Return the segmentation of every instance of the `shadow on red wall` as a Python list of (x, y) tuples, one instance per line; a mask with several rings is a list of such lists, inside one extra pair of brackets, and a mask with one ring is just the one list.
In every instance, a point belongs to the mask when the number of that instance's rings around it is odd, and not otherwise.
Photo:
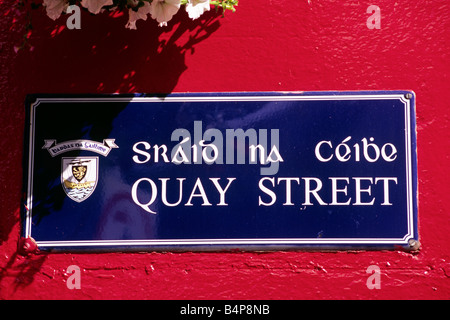
[[(7, 172), (1, 171), (2, 185), (6, 185), (7, 176), (21, 176), (22, 168), (19, 154), (6, 154), (7, 150), (22, 144), (23, 132), (17, 122), (24, 123), (24, 101), (27, 94), (38, 93), (170, 93), (176, 85), (181, 74), (187, 69), (184, 57), (188, 54), (194, 54), (196, 44), (206, 39), (220, 27), (220, 12), (209, 11), (193, 22), (181, 8), (165, 28), (158, 27), (157, 22), (148, 17), (147, 21), (137, 21), (137, 30), (130, 30), (125, 28), (128, 18), (128, 12), (102, 13), (94, 16), (83, 10), (81, 16), (81, 29), (69, 30), (66, 25), (66, 20), (71, 15), (63, 15), (54, 22), (47, 16), (42, 5), (34, 9), (21, 7), (17, 5), (6, 11), (3, 23), (12, 31), (10, 47), (2, 46), (0, 50), (9, 52), (12, 73), (6, 75), (8, 79), (8, 107), (2, 107), (2, 120), (10, 121), (11, 131), (6, 123), (2, 127), (12, 140), (2, 150), (2, 159), (12, 158)], [(0, 245), (8, 239), (19, 218), (20, 190), (9, 190), (11, 196), (2, 201), (0, 210), (2, 225), (0, 229)], [(14, 57), (12, 44), (16, 45)], [(27, 41), (23, 42), (24, 35)]]
[[(66, 20), (71, 15), (63, 15), (54, 22), (46, 14), (44, 8), (41, 6), (33, 10), (19, 7), (14, 10), (8, 10), (6, 18), (10, 19), (10, 28), (14, 35), (13, 43), (24, 48), (17, 50), (16, 56), (11, 55), (12, 71), (8, 76), (9, 88), (14, 88), (14, 92), (9, 92), (10, 104), (5, 112), (16, 118), (21, 115), (16, 121), (24, 121), (24, 101), (27, 94), (38, 93), (171, 93), (181, 75), (187, 68), (184, 57), (188, 54), (194, 54), (196, 44), (206, 39), (220, 27), (221, 13), (213, 10), (204, 14), (197, 20), (190, 20), (182, 7), (165, 28), (158, 27), (157, 22), (148, 17), (147, 21), (137, 21), (137, 30), (130, 30), (125, 28), (128, 18), (128, 12), (102, 13), (94, 16), (82, 9), (80, 30), (71, 30), (66, 27)], [(2, 203), (1, 215), (17, 211), (19, 194)], [(12, 220), (0, 229), (0, 243), (4, 241), (17, 219)], [(16, 142), (9, 142), (15, 146), (22, 144), (23, 132), (13, 132)], [(21, 163), (16, 161), (12, 168), (22, 171)], [(28, 39), (24, 46), (21, 38), (28, 33)], [(30, 22), (32, 27), (30, 32), (26, 27)], [(8, 118), (8, 114), (3, 114), (2, 118)], [(13, 50), (9, 47), (2, 50)]]
[[(220, 27), (220, 14), (213, 11), (207, 12), (195, 21), (190, 20), (182, 8), (169, 23), (167, 27), (159, 28), (156, 21), (148, 17), (147, 21), (137, 21), (137, 30), (130, 30), (125, 28), (128, 18), (127, 12), (103, 13), (94, 16), (82, 9), (80, 30), (71, 30), (66, 27), (66, 21), (69, 15), (63, 15), (55, 21), (46, 16), (45, 9), (41, 6), (33, 10), (25, 9), (15, 4), (5, 13), (3, 25), (8, 25), (11, 32), (9, 46), (1, 45), (0, 50), (7, 51), (10, 58), (10, 73), (6, 75), (9, 89), (7, 100), (8, 107), (2, 107), (2, 132), (8, 132), (9, 141), (7, 146), (2, 147), (2, 159), (9, 163), (5, 170), (1, 169), (1, 185), (6, 187), (8, 176), (17, 177), (22, 175), (21, 153), (15, 152), (6, 154), (6, 150), (20, 150), (17, 146), (23, 143), (23, 126), (17, 125), (18, 121), (25, 124), (24, 101), (27, 94), (38, 93), (171, 93), (181, 75), (187, 69), (185, 58), (187, 54), (194, 54), (196, 44), (206, 39)], [(30, 284), (46, 259), (46, 254), (22, 256), (12, 247), (5, 251), (6, 266), (0, 270), (0, 284), (6, 276), (16, 277), (15, 291)], [(0, 214), (0, 245), (13, 241), (15, 247), (18, 234), (20, 203), (21, 196), (18, 187), (13, 188), (8, 191), (10, 195), (7, 199), (2, 199)], [(12, 44), (16, 45), (14, 55)], [(3, 125), (3, 120), (11, 123)], [(14, 186), (19, 185), (16, 180)]]
[(137, 21), (137, 30), (130, 30), (125, 28), (128, 18), (128, 12), (102, 13), (94, 16), (83, 10), (81, 16), (81, 30), (71, 30), (66, 27), (66, 20), (71, 15), (63, 15), (54, 22), (46, 16), (44, 8), (34, 9), (31, 16), (32, 30), (29, 41), (17, 58), (16, 77), (22, 87), (27, 88), (27, 93), (48, 92), (50, 87), (52, 92), (63, 93), (71, 92), (110, 93), (116, 92), (127, 93), (135, 92), (158, 93), (168, 93), (172, 91), (182, 73), (186, 70), (185, 57), (188, 53), (193, 54), (195, 45), (208, 37), (220, 27), (220, 12), (211, 11), (204, 14), (198, 19), (193, 21), (188, 18), (183, 6), (166, 27), (158, 27), (157, 22), (148, 17), (147, 21)]

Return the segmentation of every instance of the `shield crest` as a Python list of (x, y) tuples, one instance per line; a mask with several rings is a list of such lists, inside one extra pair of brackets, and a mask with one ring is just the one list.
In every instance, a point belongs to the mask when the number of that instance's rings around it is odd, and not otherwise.
[(74, 178), (79, 182), (81, 182), (86, 175), (87, 170), (87, 166), (85, 165), (72, 165), (72, 173)]
[(64, 191), (69, 198), (77, 202), (81, 202), (87, 199), (94, 191), (97, 184), (98, 176), (98, 157), (62, 157), (62, 164), (61, 183)]

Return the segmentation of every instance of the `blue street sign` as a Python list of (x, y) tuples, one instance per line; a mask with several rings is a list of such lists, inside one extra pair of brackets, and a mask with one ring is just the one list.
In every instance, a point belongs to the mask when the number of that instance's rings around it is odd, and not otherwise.
[(225, 249), (266, 250), (305, 248), (417, 248), (417, 178), (414, 93), (407, 91), (385, 91), (379, 92), (237, 93), (147, 95), (30, 95), (26, 102), (27, 118), (25, 141), (25, 159), (23, 221), (23, 236), (33, 238), (41, 250), (221, 250)]

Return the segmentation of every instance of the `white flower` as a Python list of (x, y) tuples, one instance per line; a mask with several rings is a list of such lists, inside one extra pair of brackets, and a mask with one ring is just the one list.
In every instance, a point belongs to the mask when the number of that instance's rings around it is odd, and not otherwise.
[(129, 19), (127, 24), (126, 27), (130, 29), (136, 29), (136, 24), (137, 20), (141, 19), (145, 21), (147, 18), (147, 14), (151, 13), (150, 12), (150, 3), (148, 2), (144, 2), (144, 5), (141, 7), (136, 11), (130, 8), (129, 11)]
[(46, 12), (49, 17), (53, 20), (55, 20), (60, 17), (61, 13), (67, 9), (68, 5), (68, 0), (44, 0), (43, 3), (46, 8)]
[(151, 4), (150, 11), (151, 17), (159, 22), (159, 26), (166, 26), (168, 21), (177, 13), (179, 9), (181, 4), (181, 0), (153, 0)]
[(194, 20), (195, 19), (199, 18), (205, 11), (209, 11), (210, 9), (210, 0), (188, 0), (188, 2), (186, 5), (186, 10), (188, 14), (189, 17)]
[(99, 13), (103, 6), (112, 5), (113, 5), (113, 1), (111, 0), (82, 0), (81, 3), (82, 6), (88, 9), (91, 13), (96, 14), (98, 14)]

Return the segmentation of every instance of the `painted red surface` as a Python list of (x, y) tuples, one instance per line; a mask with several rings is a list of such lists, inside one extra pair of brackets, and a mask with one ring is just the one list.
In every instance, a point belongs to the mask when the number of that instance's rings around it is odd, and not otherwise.
[[(158, 28), (154, 21), (137, 22), (138, 31), (125, 30), (127, 16), (92, 16), (83, 12), (81, 30), (65, 29), (65, 16), (53, 23), (39, 8), (32, 13), (33, 31), (29, 42), (32, 46), (15, 53), (13, 47), (21, 44), (26, 17), (11, 9), (13, 0), (0, 1), (0, 109), (0, 299), (450, 299), (449, 153), (450, 148), (449, 101), (450, 3), (446, 1), (401, 0), (397, 1), (333, 1), (241, 0), (237, 12), (227, 14), (224, 19), (212, 12), (192, 23), (182, 12), (165, 28)], [(147, 253), (32, 254), (27, 256), (18, 255), (20, 223), (19, 210), (21, 195), (24, 98), (27, 93), (65, 93), (250, 91), (391, 90), (412, 89), (417, 96), (418, 171), (419, 183), (419, 231), (422, 248), (417, 254), (398, 251), (307, 252)], [(381, 29), (368, 29), (366, 8), (373, 3), (381, 8)], [(69, 290), (66, 285), (69, 276), (65, 271), (72, 264), (81, 268), (81, 289)], [(369, 290), (366, 285), (369, 265), (377, 265), (381, 271), (381, 288)]]

